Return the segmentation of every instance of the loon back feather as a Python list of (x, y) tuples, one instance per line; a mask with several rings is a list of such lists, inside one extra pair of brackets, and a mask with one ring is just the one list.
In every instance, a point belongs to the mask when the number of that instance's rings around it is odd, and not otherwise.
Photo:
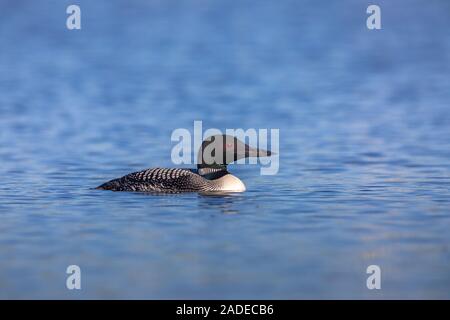
[(233, 191), (240, 192), (245, 190), (244, 184), (237, 178), (226, 172), (217, 176), (217, 179), (209, 180), (189, 169), (169, 168), (154, 168), (132, 173), (105, 183), (96, 188), (97, 189), (116, 191), (158, 192), (167, 193), (196, 192), (202, 192)]

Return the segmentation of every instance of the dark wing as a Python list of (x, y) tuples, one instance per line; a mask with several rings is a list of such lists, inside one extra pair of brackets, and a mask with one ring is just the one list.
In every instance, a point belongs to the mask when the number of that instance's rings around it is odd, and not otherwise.
[(119, 191), (157, 192), (172, 193), (201, 191), (206, 186), (207, 180), (187, 169), (153, 168), (129, 174), (121, 178), (112, 180), (98, 187), (100, 189)]

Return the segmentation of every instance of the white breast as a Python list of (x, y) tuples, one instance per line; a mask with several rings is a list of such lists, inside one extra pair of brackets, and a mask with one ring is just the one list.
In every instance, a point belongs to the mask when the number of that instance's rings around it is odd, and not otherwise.
[(241, 180), (234, 176), (230, 174), (228, 174), (218, 179), (214, 180), (214, 182), (218, 189), (218, 191), (240, 192), (245, 192), (246, 188), (244, 184)]

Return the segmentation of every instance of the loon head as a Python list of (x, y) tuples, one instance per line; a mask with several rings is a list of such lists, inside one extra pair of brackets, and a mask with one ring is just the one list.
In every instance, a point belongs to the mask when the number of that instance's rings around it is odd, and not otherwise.
[(232, 135), (221, 135), (214, 135), (207, 138), (203, 141), (198, 156), (198, 162), (197, 166), (200, 174), (204, 174), (216, 171), (226, 171), (227, 165), (240, 159), (252, 157), (262, 157), (271, 156), (273, 153), (267, 150), (251, 147), (233, 136)]

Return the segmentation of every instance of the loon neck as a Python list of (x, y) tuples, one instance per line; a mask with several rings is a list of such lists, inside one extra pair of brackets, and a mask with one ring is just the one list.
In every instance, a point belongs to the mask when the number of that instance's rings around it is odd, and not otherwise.
[(214, 180), (222, 177), (225, 175), (226, 175), (230, 173), (225, 169), (215, 168), (199, 168), (198, 170), (198, 174), (206, 179), (210, 180)]
[(219, 164), (213, 163), (215, 164), (198, 164), (197, 166), (198, 170), (198, 174), (205, 178), (209, 180), (212, 180), (220, 178), (229, 173), (227, 170), (227, 166), (225, 165)]
[(242, 192), (246, 190), (244, 183), (238, 178), (229, 173), (226, 165), (219, 165), (214, 163), (213, 165), (201, 164), (197, 165), (199, 175), (208, 180), (209, 180), (212, 185), (213, 190), (220, 192)]

